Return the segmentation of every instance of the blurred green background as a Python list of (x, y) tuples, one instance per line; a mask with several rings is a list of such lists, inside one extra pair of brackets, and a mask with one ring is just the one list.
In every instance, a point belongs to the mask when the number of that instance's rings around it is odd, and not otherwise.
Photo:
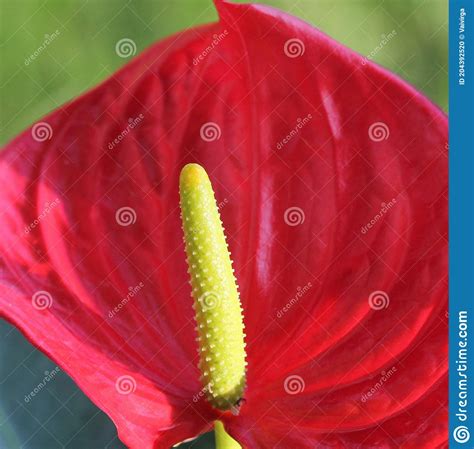
[[(128, 61), (115, 53), (115, 44), (122, 38), (130, 38), (137, 44), (137, 53), (161, 38), (188, 27), (216, 20), (217, 16), (212, 0), (1, 0), (0, 56), (1, 76), (0, 143), (4, 143), (45, 114), (105, 79)], [(446, 111), (448, 102), (447, 77), (447, 41), (448, 1), (441, 0), (265, 0), (265, 4), (272, 5), (302, 18), (363, 55), (369, 55), (383, 38), (395, 30), (397, 34), (372, 59), (396, 73), (419, 89)], [(46, 372), (52, 372), (57, 366), (26, 342), (19, 332), (4, 322), (0, 322), (0, 448), (51, 449), (122, 448), (112, 422), (90, 402), (62, 370), (29, 402), (24, 397), (43, 380)], [(193, 443), (181, 447), (213, 448), (212, 436), (208, 435)], [(33, 60), (26, 60), (54, 32), (58, 36)]]

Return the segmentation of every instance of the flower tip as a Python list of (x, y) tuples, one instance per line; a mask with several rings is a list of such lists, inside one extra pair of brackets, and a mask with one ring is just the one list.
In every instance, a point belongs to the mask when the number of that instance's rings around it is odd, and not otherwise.
[(189, 188), (196, 187), (201, 184), (209, 180), (208, 176), (205, 170), (201, 165), (194, 163), (189, 163), (184, 166), (181, 171), (180, 178), (180, 184), (181, 188)]

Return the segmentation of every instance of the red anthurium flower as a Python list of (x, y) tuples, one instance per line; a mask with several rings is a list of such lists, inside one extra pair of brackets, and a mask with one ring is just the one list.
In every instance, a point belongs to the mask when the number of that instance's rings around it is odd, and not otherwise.
[[(410, 86), (301, 21), (268, 7), (217, 2), (220, 23), (186, 31), (153, 46), (100, 86), (42, 119), (9, 144), (2, 154), (0, 207), (2, 214), (0, 305), (2, 315), (24, 332), (28, 339), (66, 370), (90, 398), (115, 421), (121, 439), (132, 449), (166, 448), (210, 429), (215, 419), (221, 419), (229, 432), (245, 448), (447, 448), (446, 196), (446, 116)], [(214, 186), (240, 286), (246, 333), (248, 370), (245, 397), (238, 416), (214, 410), (204, 397), (200, 380), (194, 318), (183, 247), (179, 209), (178, 180), (181, 167), (192, 161), (205, 167)]]

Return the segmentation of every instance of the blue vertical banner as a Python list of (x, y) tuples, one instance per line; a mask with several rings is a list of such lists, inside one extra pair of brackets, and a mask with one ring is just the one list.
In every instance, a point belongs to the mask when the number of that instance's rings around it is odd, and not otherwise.
[(450, 213), (450, 256), (449, 290), (450, 298), (449, 315), (450, 363), (449, 388), (450, 448), (474, 448), (474, 376), (470, 376), (474, 368), (474, 118), (473, 114), (474, 104), (474, 0), (451, 0), (449, 11), (449, 120), (450, 124), (449, 161), (450, 189), (449, 193)]

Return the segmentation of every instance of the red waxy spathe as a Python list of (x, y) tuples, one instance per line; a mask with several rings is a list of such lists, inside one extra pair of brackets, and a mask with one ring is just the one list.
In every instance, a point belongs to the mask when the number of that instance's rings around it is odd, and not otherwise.
[[(38, 347), (70, 374), (87, 395), (115, 421), (121, 439), (132, 449), (165, 448), (210, 429), (218, 416), (244, 448), (447, 448), (447, 248), (446, 159), (447, 123), (445, 115), (408, 85), (299, 20), (269, 7), (218, 2), (220, 23), (185, 31), (153, 46), (97, 88), (39, 121), (50, 126), (46, 140), (28, 129), (2, 151), (0, 208), (2, 213), (0, 311)], [(243, 303), (248, 347), (248, 387), (240, 416), (220, 415), (206, 403), (199, 380), (194, 323), (179, 216), (178, 175), (187, 162), (200, 162), (211, 176), (227, 233)]]

